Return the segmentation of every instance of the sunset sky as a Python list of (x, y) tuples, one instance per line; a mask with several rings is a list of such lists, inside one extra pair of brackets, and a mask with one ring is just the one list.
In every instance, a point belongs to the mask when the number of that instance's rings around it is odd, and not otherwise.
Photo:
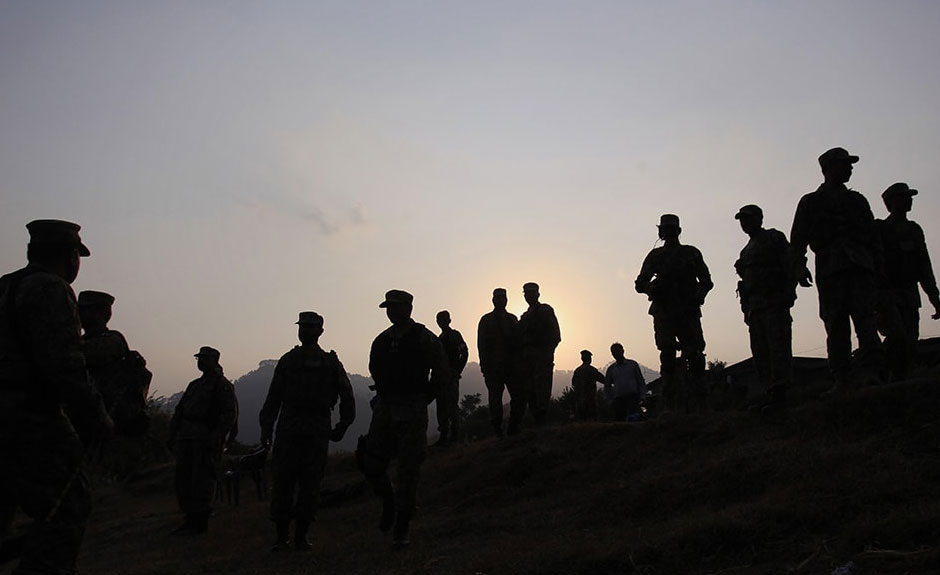
[[(595, 351), (595, 364), (606, 364), (610, 342), (621, 341), (630, 357), (658, 370), (647, 300), (632, 288), (643, 258), (655, 243), (659, 214), (676, 212), (682, 220), (682, 241), (700, 248), (716, 283), (702, 311), (708, 358), (734, 362), (751, 355), (735, 292), (734, 260), (747, 240), (732, 216), (743, 203), (762, 206), (766, 225), (789, 233), (796, 202), (822, 181), (816, 157), (836, 145), (862, 157), (850, 185), (866, 195), (877, 218), (886, 215), (879, 194), (896, 180), (920, 189), (911, 217), (927, 227), (927, 242), (940, 259), (940, 33), (940, 3), (929, 1), (617, 1), (175, 2), (44, 2), (0, 1), (0, 265), (4, 274), (25, 264), (26, 222), (43, 217), (76, 221), (91, 251), (73, 288), (105, 290), (117, 296), (112, 323), (149, 361), (157, 394), (172, 394), (198, 375), (192, 354), (203, 344), (219, 348), (227, 374), (235, 378), (296, 344), (296, 313), (313, 309), (326, 317), (323, 345), (336, 350), (350, 372), (366, 373), (370, 341), (389, 323), (378, 305), (387, 289), (406, 289), (415, 295), (415, 318), (436, 330), (434, 314), (447, 308), (475, 354), (475, 329), (495, 286), (509, 289), (511, 312), (523, 312), (522, 283), (536, 280), (560, 319), (563, 340), (555, 356), (558, 369), (574, 369), (582, 347)], [(794, 313), (794, 351), (800, 355), (826, 355), (814, 288), (800, 290)], [(922, 336), (940, 336), (940, 325), (923, 312)]]

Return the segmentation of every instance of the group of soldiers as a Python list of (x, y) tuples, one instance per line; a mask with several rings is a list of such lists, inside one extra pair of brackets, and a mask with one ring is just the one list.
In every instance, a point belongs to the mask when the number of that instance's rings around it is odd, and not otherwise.
[[(70, 286), (90, 252), (80, 239), (79, 225), (54, 219), (29, 222), (28, 266), (0, 278), (0, 502), (0, 530), (5, 534), (18, 507), (37, 523), (22, 551), (17, 573), (72, 573), (92, 503), (83, 461), (93, 447), (113, 434), (119, 406), (131, 405), (125, 397), (146, 397), (149, 371), (121, 334), (107, 328), (113, 297), (104, 292), (83, 292), (77, 299)], [(818, 157), (825, 182), (799, 201), (789, 240), (781, 231), (763, 228), (763, 211), (756, 205), (742, 206), (735, 216), (749, 239), (736, 263), (739, 295), (757, 372), (768, 393), (764, 409), (782, 408), (792, 381), (791, 316), (797, 285), (810, 287), (813, 276), (807, 268), (806, 249), (815, 251), (817, 288), (835, 394), (850, 386), (908, 377), (917, 345), (921, 286), (940, 319), (940, 299), (921, 227), (907, 218), (917, 191), (900, 182), (881, 194), (890, 216), (876, 221), (864, 196), (846, 187), (858, 157), (835, 147)], [(436, 399), (442, 447), (458, 436), (459, 377), (468, 359), (468, 347), (445, 310), (438, 314), (439, 337), (412, 318), (413, 295), (391, 289), (380, 304), (392, 324), (372, 342), (368, 364), (375, 392), (369, 433), (361, 438), (355, 458), (383, 504), (379, 529), (392, 532), (395, 547), (407, 546), (421, 466), (427, 451), (428, 404)], [(340, 441), (357, 414), (349, 379), (336, 353), (319, 347), (325, 319), (315, 312), (300, 312), (297, 323), (299, 344), (279, 359), (260, 417), (263, 444), (272, 449), (274, 482), (270, 513), (276, 529), (274, 551), (310, 548), (307, 533), (314, 519), (330, 441)], [(705, 340), (701, 329), (701, 308), (713, 284), (700, 250), (681, 243), (679, 217), (665, 213), (657, 226), (662, 244), (647, 255), (634, 285), (637, 292), (648, 295), (663, 382), (662, 394), (667, 410), (704, 409)], [(555, 353), (562, 336), (553, 308), (541, 302), (538, 284), (526, 283), (522, 290), (529, 309), (519, 318), (507, 311), (507, 290), (493, 290), (493, 310), (479, 319), (477, 343), (493, 429), (497, 436), (518, 434), (527, 410), (536, 426), (547, 424)], [(224, 445), (235, 438), (238, 408), (232, 384), (224, 377), (218, 349), (203, 346), (195, 355), (201, 376), (189, 384), (171, 420), (169, 443), (176, 453), (176, 493), (186, 521), (173, 533), (191, 535), (207, 531), (215, 470)], [(612, 362), (604, 376), (591, 365), (591, 351), (585, 350), (573, 380), (581, 419), (596, 417), (595, 382), (603, 383), (616, 420), (639, 419), (647, 385), (636, 362), (625, 357), (623, 344), (611, 345)], [(854, 323), (859, 345), (857, 366), (852, 365), (849, 321)], [(137, 373), (128, 394), (113, 373)], [(509, 422), (503, 427), (503, 391), (509, 391)], [(121, 426), (140, 427), (130, 408)], [(393, 485), (387, 467), (397, 458), (397, 481)], [(331, 411), (339, 401), (339, 422), (331, 425)]]

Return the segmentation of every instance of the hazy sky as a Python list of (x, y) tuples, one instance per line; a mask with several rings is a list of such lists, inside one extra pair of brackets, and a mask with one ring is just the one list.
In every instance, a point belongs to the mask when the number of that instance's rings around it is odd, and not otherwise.
[[(324, 347), (336, 349), (349, 371), (365, 373), (370, 342), (389, 323), (378, 305), (387, 289), (402, 288), (415, 294), (415, 318), (434, 328), (435, 312), (448, 308), (476, 358), (475, 331), (495, 286), (509, 289), (511, 312), (524, 312), (521, 285), (535, 280), (559, 316), (563, 340), (555, 356), (558, 369), (573, 369), (585, 347), (604, 365), (610, 343), (618, 339), (639, 362), (658, 369), (647, 300), (632, 288), (643, 258), (654, 245), (659, 214), (673, 212), (682, 218), (682, 240), (701, 249), (716, 283), (702, 311), (708, 358), (733, 362), (750, 356), (736, 296), (733, 263), (747, 239), (732, 216), (746, 202), (763, 206), (766, 225), (788, 232), (798, 198), (820, 184), (817, 155), (837, 144), (862, 157), (850, 185), (867, 196), (877, 218), (886, 215), (879, 193), (896, 180), (920, 189), (911, 217), (927, 225), (927, 245), (940, 248), (940, 161), (940, 3), (932, 1), (445, 2), (171, 2), (41, 2), (0, 0), (0, 267), (9, 272), (25, 263), (26, 222), (42, 217), (77, 221), (90, 251), (74, 288), (107, 290), (117, 297), (112, 325), (149, 359), (156, 393), (175, 393), (197, 375), (192, 355), (202, 344), (218, 347), (228, 375), (237, 377), (296, 344), (296, 312), (315, 309), (326, 317)], [(825, 341), (814, 289), (801, 289), (794, 313), (794, 352), (822, 357)], [(940, 335), (940, 324), (923, 315), (922, 336)]]

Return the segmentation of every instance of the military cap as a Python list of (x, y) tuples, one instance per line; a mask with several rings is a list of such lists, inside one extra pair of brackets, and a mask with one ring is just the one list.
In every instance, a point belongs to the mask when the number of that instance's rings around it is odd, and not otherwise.
[(30, 235), (30, 244), (39, 245), (53, 245), (74, 246), (78, 247), (80, 255), (84, 257), (90, 256), (90, 251), (82, 242), (78, 233), (81, 228), (79, 224), (60, 220), (42, 219), (29, 222), (26, 227)]
[(199, 349), (199, 351), (193, 356), (198, 358), (201, 357), (206, 357), (218, 361), (220, 357), (220, 352), (212, 347), (204, 346)]
[(379, 308), (385, 308), (392, 304), (398, 304), (413, 305), (413, 296), (408, 292), (401, 290), (388, 290), (385, 295), (385, 300), (380, 304)]
[(537, 283), (533, 282), (528, 282), (523, 285), (523, 291), (526, 292), (538, 292), (539, 290), (539, 286)]
[(680, 225), (679, 216), (672, 214), (662, 214), (660, 220), (659, 227), (667, 227), (672, 226), (679, 227)]
[(495, 288), (493, 291), (493, 296), (501, 296), (506, 297), (507, 295), (507, 290), (504, 288)]
[(741, 207), (735, 216), (735, 219), (740, 220), (744, 216), (749, 216), (758, 218), (763, 219), (763, 214), (761, 209), (759, 206), (751, 204)]
[(299, 313), (299, 318), (296, 324), (299, 325), (311, 325), (322, 326), (324, 321), (322, 316), (312, 311), (305, 311)]
[(883, 200), (887, 201), (896, 197), (912, 197), (918, 194), (918, 190), (910, 188), (906, 183), (899, 182), (891, 185), (882, 193)]
[(846, 162), (854, 164), (859, 161), (859, 156), (850, 155), (848, 151), (840, 147), (835, 147), (824, 152), (818, 159), (819, 164), (823, 169), (837, 162)]
[(591, 356), (593, 355), (592, 352), (586, 349), (585, 349), (580, 352), (581, 356), (586, 356), (584, 355)]
[(115, 299), (112, 295), (104, 292), (90, 290), (80, 291), (78, 298), (78, 304), (80, 307), (105, 306), (111, 306)]

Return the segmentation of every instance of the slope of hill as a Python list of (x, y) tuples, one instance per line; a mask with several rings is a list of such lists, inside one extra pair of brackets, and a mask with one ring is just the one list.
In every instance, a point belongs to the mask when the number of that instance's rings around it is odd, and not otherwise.
[(314, 552), (273, 555), (267, 550), (272, 537), (266, 502), (243, 501), (241, 507), (218, 505), (207, 537), (179, 540), (165, 535), (178, 522), (169, 470), (156, 470), (135, 483), (102, 490), (79, 565), (84, 571), (103, 574), (248, 573), (583, 574), (828, 574), (852, 560), (855, 574), (940, 573), (940, 450), (940, 379), (933, 377), (857, 391), (836, 399), (816, 400), (819, 386), (802, 390), (790, 412), (767, 419), (745, 411), (662, 419), (638, 424), (574, 424), (527, 432), (505, 441), (487, 440), (431, 452), (423, 470), (419, 509), (409, 550), (392, 552), (388, 538), (376, 529), (380, 505), (364, 486), (349, 454), (333, 457), (324, 487), (329, 489), (314, 530)]

